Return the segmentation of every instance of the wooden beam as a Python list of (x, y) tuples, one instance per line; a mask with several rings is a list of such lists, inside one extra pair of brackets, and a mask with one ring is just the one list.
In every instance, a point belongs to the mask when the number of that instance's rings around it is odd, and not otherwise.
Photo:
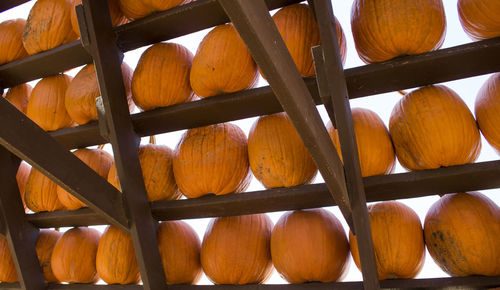
[(15, 7), (29, 1), (30, 0), (4, 0), (0, 2), (0, 13)]

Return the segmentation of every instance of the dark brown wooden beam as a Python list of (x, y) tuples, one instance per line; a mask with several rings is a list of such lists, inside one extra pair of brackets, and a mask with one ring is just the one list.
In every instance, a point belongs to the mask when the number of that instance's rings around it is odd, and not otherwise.
[(8, 10), (24, 3), (30, 1), (28, 0), (2, 0), (0, 3), (0, 12), (2, 12)]
[(99, 122), (106, 122), (109, 132), (109, 136), (113, 149), (115, 164), (119, 178), (130, 220), (130, 233), (133, 243), (144, 287), (147, 290), (167, 289), (167, 286), (159, 252), (156, 233), (157, 223), (152, 216), (142, 176), (138, 153), (140, 139), (134, 132), (130, 116), (125, 89), (122, 76), (120, 51), (117, 46), (115, 36), (112, 27), (107, 1), (97, 0), (83, 0), (83, 6), (77, 6), (79, 26), (81, 30), (87, 30), (89, 38), (89, 50), (93, 56), (104, 108), (104, 119)]

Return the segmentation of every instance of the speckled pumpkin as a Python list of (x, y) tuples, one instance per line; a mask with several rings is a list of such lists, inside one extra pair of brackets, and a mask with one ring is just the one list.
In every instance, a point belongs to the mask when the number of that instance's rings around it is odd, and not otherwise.
[(500, 20), (498, 16), (500, 13), (500, 2), (492, 0), (458, 0), (457, 4), (459, 17), (461, 24), (465, 31), (472, 39), (477, 40), (492, 38), (500, 36)]
[(16, 60), (24, 58), (28, 55), (23, 45), (22, 38), (23, 32), (25, 25), (26, 21), (23, 19), (18, 18), (18, 19), (7, 20), (0, 23), (0, 65)]
[[(118, 26), (130, 22), (127, 18), (122, 12), (120, 8), (120, 4), (119, 0), (108, 0), (108, 4), (110, 12), (111, 21), (113, 26)], [(75, 7), (82, 4), (82, 0), (72, 0), (72, 7), (70, 16), (71, 24), (73, 31), (79, 38), (80, 34), (79, 27)]]
[(23, 84), (10, 88), (8, 92), (6, 93), (5, 98), (19, 110), (24, 113), (26, 114), (29, 97), (32, 91), (32, 87), (28, 84)]
[(3, 236), (0, 236), (0, 282), (14, 283), (18, 281), (18, 277), (9, 247), (8, 242)]
[(167, 10), (172, 8), (178, 6), (188, 3), (195, 0), (119, 0), (121, 9), (126, 16), (131, 19), (139, 19), (149, 15), (155, 12)]
[(500, 73), (496, 73), (489, 77), (478, 92), (475, 102), (475, 113), (479, 127), (484, 136), (491, 146), (500, 154), (500, 128), (498, 125), (500, 121)]
[(27, 208), (34, 212), (51, 211), (61, 210), (65, 208), (63, 204), (59, 201), (57, 193), (57, 184), (50, 180), (50, 179), (34, 168), (32, 168), (26, 184), (24, 198)]
[(60, 281), (54, 276), (52, 271), (51, 262), (51, 258), (53, 251), (55, 245), (62, 235), (62, 233), (54, 230), (45, 229), (41, 229), (39, 233), (38, 238), (36, 244), (36, 252), (46, 283), (56, 283)]

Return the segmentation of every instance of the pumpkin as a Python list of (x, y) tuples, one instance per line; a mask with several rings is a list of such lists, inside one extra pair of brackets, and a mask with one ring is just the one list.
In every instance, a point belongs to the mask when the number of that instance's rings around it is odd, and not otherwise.
[(29, 97), (32, 91), (32, 87), (28, 84), (23, 84), (10, 88), (8, 92), (6, 93), (5, 98), (20, 111), (26, 114), (28, 102)]
[(8, 241), (2, 236), (0, 236), (0, 282), (14, 283), (18, 281), (17, 273), (11, 253), (9, 248)]
[(168, 106), (189, 101), (193, 99), (193, 93), (189, 81), (189, 76), (193, 58), (192, 53), (182, 45), (173, 43), (157, 43), (146, 50), (142, 55), (134, 72), (132, 80), (132, 91), (134, 101), (138, 107), (144, 110), (149, 110), (158, 107)]
[(424, 227), (425, 239), (429, 253), (441, 269), (452, 276), (462, 276), (477, 275), (496, 276), (500, 275), (500, 244), (498, 240), (500, 233), (500, 209), (495, 203), (485, 196), (476, 192), (470, 193), (459, 193), (445, 195), (432, 205), (425, 218)]
[(72, 0), (37, 0), (30, 12), (23, 33), (23, 44), (28, 54), (33, 55), (43, 51), (49, 50), (77, 39), (78, 37), (74, 32), (71, 25), (70, 15), (73, 8), (72, 4)]
[[(120, 9), (120, 5), (119, 0), (108, 0), (108, 4), (110, 12), (111, 21), (113, 26), (118, 26), (130, 22)], [(70, 16), (71, 25), (74, 33), (80, 38), (80, 32), (75, 7), (82, 4), (82, 0), (72, 0), (72, 6)]]
[[(425, 259), (425, 246), (422, 227), (418, 215), (409, 207), (399, 202), (391, 201), (368, 205), (368, 212), (378, 272), (378, 276), (380, 280), (400, 278), (401, 279), (413, 278), (419, 273), (423, 266)], [(350, 231), (349, 233), (350, 247), (353, 259), (357, 267), (361, 270), (361, 267), (356, 236)]]
[[(362, 108), (352, 108), (352, 115), (353, 125), (357, 143), (361, 172), (363, 177), (392, 173), (395, 166), (395, 155), (393, 145), (387, 128), (380, 117), (374, 112), (370, 110)], [(337, 150), (337, 152), (341, 152), (340, 145), (338, 138), (338, 134), (330, 121), (327, 125), (327, 129), (332, 140)], [(339, 153), (341, 161), (343, 156)]]
[(22, 38), (23, 32), (25, 25), (26, 21), (23, 19), (17, 18), (19, 19), (7, 20), (0, 23), (0, 65), (16, 60), (24, 58), (28, 55), (23, 45)]
[(139, 269), (135, 254), (133, 243), (131, 237), (129, 235), (118, 228), (113, 226), (108, 226), (99, 240), (96, 257), (96, 269), (98, 274), (102, 280), (109, 284), (137, 284), (140, 280), (140, 276)]
[(178, 6), (188, 3), (195, 0), (119, 0), (120, 7), (123, 12), (128, 18), (133, 19), (139, 19), (149, 15), (155, 12), (167, 10), (172, 8)]
[(284, 113), (259, 117), (251, 128), (249, 133), (248, 142), (248, 153), (251, 170), (256, 178), (267, 188), (282, 187), (288, 187), (310, 183), (316, 175), (317, 171), (317, 167), (288, 116)]
[(196, 95), (203, 97), (208, 97), (228, 93), (235, 92), (254, 87), (258, 80), (258, 73), (256, 65), (245, 44), (232, 24), (218, 25), (206, 35), (201, 42), (194, 57), (190, 75), (190, 80), (191, 86)]
[(500, 4), (498, 1), (484, 0), (458, 0), (457, 6), (460, 22), (465, 32), (474, 40), (481, 40), (500, 36), (500, 21), (497, 16), (500, 14)]
[(352, 6), (351, 15), (351, 26), (356, 49), (360, 58), (367, 63), (379, 62), (391, 59), (398, 56), (419, 54), (440, 48), (445, 38), (446, 24), (445, 14), (442, 0), (355, 0)]
[(302, 283), (310, 281), (330, 282), (342, 279), (348, 267), (349, 246), (345, 232), (339, 220), (331, 213), (323, 209), (311, 209), (309, 210), (299, 210), (283, 214), (275, 225), (271, 235), (271, 254), (274, 265), (279, 274), (290, 283)]
[[(276, 13), (272, 17), (299, 71), (302, 76), (314, 76), (315, 70), (311, 51), (312, 47), (321, 45), (321, 41), (318, 26), (313, 13), (309, 6), (304, 4), (294, 4), (282, 8)], [(338, 20), (335, 18), (338, 39), (340, 52), (342, 58), (342, 62), (345, 62), (346, 50), (346, 43), (345, 36)]]
[(57, 278), (53, 275), (51, 264), (51, 258), (53, 251), (55, 245), (62, 235), (62, 233), (54, 230), (42, 229), (39, 232), (39, 233), (35, 248), (40, 265), (46, 282), (49, 283), (55, 283), (59, 282)]
[(272, 222), (266, 214), (254, 214), (241, 216), (223, 217), (212, 219), (208, 226), (203, 239), (201, 251), (201, 264), (206, 275), (216, 284), (251, 284), (264, 283), (269, 277), (272, 271), (272, 266), (270, 250), (270, 239), (272, 227)]
[[(80, 70), (76, 76), (70, 82), (65, 93), (64, 104), (70, 118), (77, 123), (81, 125), (98, 119), (98, 116), (96, 106), (96, 100), (101, 94), (99, 89), (97, 77), (94, 64), (89, 64)], [(121, 66), (124, 86), (130, 113), (134, 110), (135, 106), (132, 100), (131, 91), (131, 86), (132, 70), (124, 61)]]
[(243, 131), (236, 125), (229, 123), (225, 123), (187, 130), (183, 135), (174, 152), (173, 165), (173, 169), (176, 182), (181, 192), (188, 198), (194, 198), (211, 193), (219, 195), (242, 192), (247, 188), (251, 180), (251, 176), (249, 168), (247, 139)]
[(27, 208), (34, 212), (51, 211), (61, 210), (65, 208), (63, 204), (59, 201), (57, 193), (57, 189), (58, 185), (43, 174), (35, 168), (31, 168), (31, 171), (28, 178), (25, 189), (24, 198)]
[(31, 166), (24, 162), (21, 162), (17, 171), (16, 175), (16, 179), (18, 186), (19, 191), (23, 205), (23, 206), (26, 211), (26, 205), (24, 201), (24, 198), (25, 190), (29, 175), (31, 170)]
[(473, 162), (477, 159), (481, 149), (481, 144), (479, 131), (473, 115), (460, 97), (452, 90), (444, 86), (438, 85), (423, 87), (407, 94), (396, 104), (391, 114), (389, 125), (389, 129), (398, 159), (402, 166), (410, 170), (431, 169), (447, 166), (458, 165)]
[(29, 118), (39, 126), (46, 131), (52, 131), (73, 126), (73, 122), (68, 114), (64, 103), (66, 90), (71, 80), (71, 77), (64, 74), (60, 74), (58, 75), (44, 78), (36, 84), (31, 93), (28, 103), (26, 114)]
[(500, 73), (495, 73), (489, 77), (478, 92), (475, 102), (475, 115), (480, 129), (486, 139), (493, 148), (500, 154), (500, 128), (498, 128), (498, 119), (500, 116)]
[[(102, 177), (106, 179), (108, 175), (110, 169), (113, 163), (113, 158), (110, 154), (103, 150), (99, 148), (95, 149), (90, 149), (82, 148), (84, 149), (79, 149), (73, 152), (76, 157), (77, 157)], [(58, 186), (57, 189), (57, 195), (60, 201), (66, 208), (70, 210), (74, 210), (78, 209), (82, 207), (86, 207), (86, 205), (75, 197), (74, 197), (64, 189)]]
[(200, 260), (200, 241), (194, 230), (186, 223), (182, 221), (168, 221), (160, 224), (157, 234), (159, 249), (165, 275), (167, 280), (167, 284), (196, 284), (202, 276), (202, 270)]
[(65, 232), (55, 245), (53, 251), (51, 258), (52, 271), (57, 280), (62, 282), (77, 283), (94, 283), (98, 281), (99, 277), (96, 270), (96, 256), (99, 240), (101, 234), (95, 229), (84, 227), (76, 227)]
[[(152, 137), (151, 139), (151, 144), (141, 145), (139, 148), (139, 159), (146, 191), (150, 202), (165, 200), (175, 200), (180, 199), (182, 195), (176, 184), (173, 171), (173, 151), (168, 147), (164, 145), (155, 145)], [(121, 188), (116, 167), (114, 164), (110, 170), (108, 176), (108, 182), (115, 186), (119, 191)]]

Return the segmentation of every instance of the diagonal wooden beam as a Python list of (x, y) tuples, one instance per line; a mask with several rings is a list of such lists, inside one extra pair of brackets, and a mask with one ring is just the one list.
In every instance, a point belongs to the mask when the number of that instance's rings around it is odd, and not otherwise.
[(254, 59), (261, 69), (283, 108), (290, 118), (318, 167), (333, 198), (338, 205), (348, 224), (352, 227), (352, 215), (348, 198), (342, 164), (330, 139), (316, 107), (312, 97), (296, 67), (273, 21), (263, 0), (218, 0), (226, 12), (249, 49)]
[(97, 213), (103, 215), (108, 222), (125, 230), (129, 227), (122, 204), (121, 193), (79, 159), (66, 149), (58, 142), (5, 99), (0, 97), (0, 144), (17, 156), (30, 164), (87, 205)]
[(77, 6), (77, 12), (80, 29), (85, 29), (89, 37), (89, 49), (93, 57), (103, 102), (105, 119), (98, 121), (107, 123), (107, 128), (113, 149), (117, 171), (131, 222), (130, 233), (133, 241), (134, 247), (142, 278), (144, 289), (151, 290), (166, 289), (167, 285), (159, 253), (156, 232), (158, 223), (152, 216), (150, 207), (142, 176), (138, 153), (140, 137), (135, 134), (130, 115), (122, 75), (121, 66), (122, 54), (116, 43), (116, 36), (112, 28), (107, 1), (97, 0), (83, 0), (83, 6)]

